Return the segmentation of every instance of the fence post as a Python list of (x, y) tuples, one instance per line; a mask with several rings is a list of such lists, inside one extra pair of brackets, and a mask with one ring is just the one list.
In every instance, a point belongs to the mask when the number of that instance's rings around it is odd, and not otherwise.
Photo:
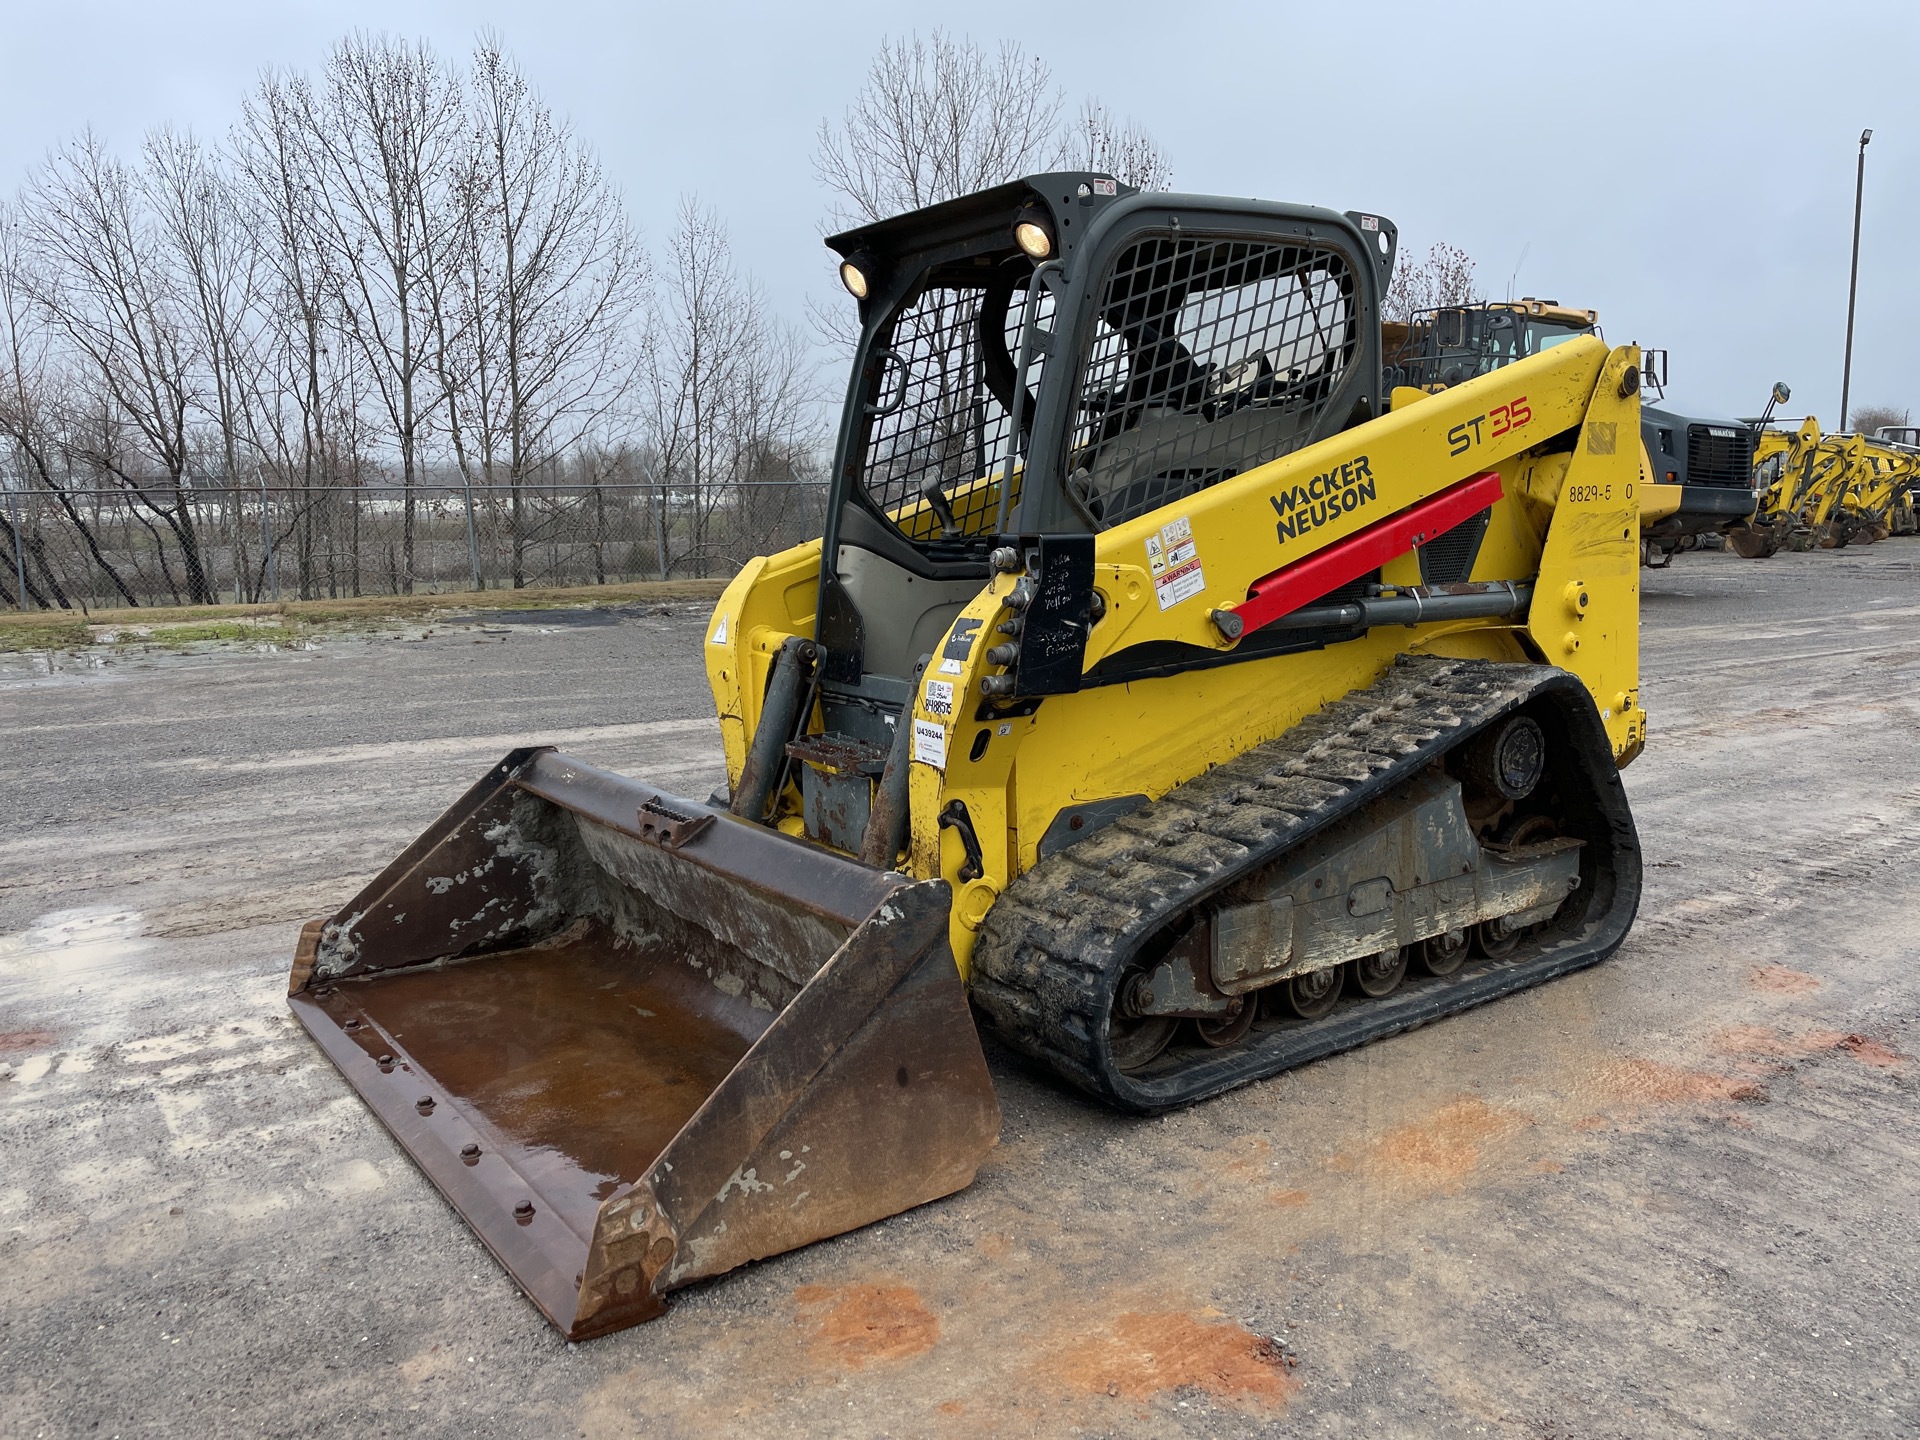
[[(665, 484), (657, 482), (659, 487), (659, 503), (656, 515), (656, 541), (658, 578), (664, 582), (668, 577), (667, 532), (667, 489)], [(654, 480), (655, 474), (652, 464), (642, 459), (641, 464), (650, 481)]]
[(276, 603), (279, 599), (277, 579), (277, 559), (271, 533), (268, 493), (263, 469), (260, 479), (260, 491), (262, 506), (262, 531), (267, 573), (272, 598)]
[(17, 589), (17, 608), (23, 612), (27, 609), (27, 591), (25, 583), (24, 559), (19, 500), (19, 490), (17, 485), (9, 485), (9, 492), (14, 542)]
[(477, 592), (482, 588), (481, 581), (471, 480), (463, 471), (463, 478), (466, 525), (469, 547), (471, 590)]

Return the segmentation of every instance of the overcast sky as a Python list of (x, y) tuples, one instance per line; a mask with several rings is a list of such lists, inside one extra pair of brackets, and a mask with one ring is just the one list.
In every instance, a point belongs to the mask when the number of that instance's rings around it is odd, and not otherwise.
[(597, 146), (650, 240), (665, 233), (678, 195), (696, 191), (731, 223), (738, 256), (795, 322), (833, 286), (818, 235), (827, 203), (809, 164), (817, 125), (850, 102), (881, 36), (942, 24), (987, 45), (1011, 37), (1048, 62), (1071, 103), (1090, 93), (1144, 125), (1172, 156), (1177, 188), (1380, 211), (1398, 220), (1408, 255), (1444, 239), (1468, 250), (1489, 295), (1532, 294), (1599, 309), (1607, 336), (1670, 349), (1673, 401), (1699, 411), (1754, 414), (1775, 378), (1793, 386), (1793, 411), (1837, 417), (1857, 136), (1870, 125), (1853, 401), (1920, 407), (1920, 287), (1911, 255), (1920, 232), (1920, 90), (1908, 72), (1920, 47), (1920, 6), (1909, 0), (1812, 4), (1286, 4), (1131, 3), (1008, 5), (630, 3), (217, 0), (12, 0), (0, 25), (0, 187), (12, 189), (53, 145), (88, 125), (127, 150), (163, 121), (218, 137), (262, 69), (318, 69), (334, 39), (356, 26), (427, 39), (446, 54), (463, 55), (479, 27), (497, 29), (536, 85)]

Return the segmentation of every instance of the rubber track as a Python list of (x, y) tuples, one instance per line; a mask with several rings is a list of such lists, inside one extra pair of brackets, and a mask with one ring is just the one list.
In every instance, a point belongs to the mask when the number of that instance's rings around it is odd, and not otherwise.
[[(983, 923), (973, 956), (972, 997), (994, 1034), (1092, 1094), (1131, 1111), (1166, 1110), (1496, 997), (1605, 958), (1621, 941), (1637, 907), (1640, 872), (1637, 843), (1606, 737), (1589, 694), (1576, 678), (1553, 667), (1401, 656), (1376, 686), (1347, 694), (1278, 738), (1215, 768), (1029, 870), (1006, 888)], [(1109, 1060), (1104, 1035), (1115, 989), (1131, 955), (1169, 923), (1229, 883), (1273, 863), (1321, 829), (1420, 771), (1478, 729), (1536, 697), (1551, 697), (1569, 720), (1568, 737), (1586, 760), (1594, 802), (1613, 841), (1613, 884), (1579, 931), (1508, 962), (1471, 965), (1451, 978), (1411, 982), (1387, 999), (1343, 1004), (1322, 1020), (1261, 1024), (1236, 1048), (1192, 1053), (1183, 1065), (1164, 1056), (1141, 1072), (1121, 1073)]]

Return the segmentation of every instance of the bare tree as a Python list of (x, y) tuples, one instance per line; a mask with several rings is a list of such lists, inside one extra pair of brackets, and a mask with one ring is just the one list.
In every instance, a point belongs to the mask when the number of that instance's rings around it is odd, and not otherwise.
[(683, 503), (687, 530), (680, 555), (668, 559), (703, 575), (724, 549), (714, 541), (713, 520), (731, 485), (791, 475), (810, 438), (804, 428), (815, 398), (807, 391), (804, 347), (797, 336), (771, 317), (760, 289), (734, 269), (726, 229), (715, 214), (690, 197), (682, 201), (650, 317), (643, 380), (647, 440), (657, 483)]
[[(97, 534), (74, 495), (59, 398), (71, 385), (53, 349), (51, 320), (32, 299), (20, 218), (14, 207), (0, 203), (0, 435), (12, 452), (10, 487), (19, 493), (36, 487), (52, 495), (84, 547), (95, 570), (129, 606), (138, 606), (137, 596), (103, 550)], [(41, 575), (27, 578), (28, 596), (43, 605), (68, 603), (55, 570), (37, 533), (19, 537), (20, 554), (33, 553)], [(11, 554), (15, 544), (10, 515), (0, 517), (7, 525), (6, 544)]]
[(453, 257), (461, 218), (461, 153), (465, 138), (460, 86), (428, 46), (357, 34), (339, 44), (328, 62), (324, 95), (316, 97), (299, 81), (304, 138), (312, 148), (309, 166), (320, 178), (317, 190), (344, 335), (361, 353), (392, 428), (403, 488), (403, 535), (399, 577), (402, 593), (412, 593), (415, 581), (416, 488), (422, 469), (422, 433), (440, 397), (434, 389), (436, 332), (430, 302), (445, 280), (436, 269)]
[[(207, 604), (216, 598), (204, 564), (188, 490), (187, 471), (194, 451), (190, 420), (200, 401), (198, 387), (204, 368), (198, 333), (180, 290), (178, 263), (145, 211), (142, 179), (89, 132), (52, 155), (28, 192), (27, 234), (40, 262), (28, 272), (38, 283), (36, 298), (71, 347), (88, 387), (85, 422), (69, 427), (75, 447), (98, 472), (123, 486), (137, 504), (167, 527), (180, 554), (188, 601)], [(181, 592), (156, 532), (156, 555), (163, 575), (177, 600)]]
[[(641, 564), (702, 574), (817, 525), (823, 489), (820, 414), (802, 344), (733, 262), (719, 217), (689, 200), (658, 277), (591, 150), (549, 109), (492, 39), (483, 36), (467, 70), (443, 64), (424, 46), (356, 35), (337, 46), (323, 76), (269, 75), (253, 89), (224, 148), (161, 129), (125, 160), (88, 134), (56, 152), (15, 213), (0, 212), (0, 482), (35, 499), (17, 532), (8, 511), (0, 540), (21, 556), (5, 595), (15, 603), (58, 605), (114, 593), (123, 601), (216, 599), (215, 564), (253, 597), (297, 563), (301, 597), (436, 581), (456, 537), (430, 492), (451, 471), (468, 482), (468, 549), (480, 571), (479, 507), (516, 586), (585, 562), (602, 582), (641, 554), (616, 531), (641, 519), (654, 529)], [(978, 101), (1026, 91), (1043, 134), (1059, 109), (1041, 67), (1008, 48), (995, 62), (939, 36), (895, 55), (935, 76), (951, 119), (980, 120)], [(1005, 128), (928, 130), (927, 174), (966, 189), (995, 172), (980, 156), (994, 150), (1016, 171), (1046, 160), (1024, 125), (1001, 109)], [(396, 483), (405, 497), (393, 517), (362, 489)]]
[[(329, 411), (335, 405), (341, 367), (352, 363), (351, 347), (337, 345), (329, 317), (330, 298), (343, 291), (324, 244), (319, 179), (312, 166), (317, 148), (301, 127), (313, 117), (310, 95), (300, 83), (268, 75), (245, 102), (233, 141), (237, 177), (263, 258), (255, 296), (265, 360), (261, 370), (255, 448), (270, 455), (279, 478), (300, 490), (297, 554), (299, 595), (307, 599), (317, 594), (321, 536), (334, 518), (338, 472), (330, 467)], [(240, 563), (245, 553), (245, 534), (235, 526), (236, 569), (252, 570), (257, 595), (269, 561), (263, 553), (257, 567)], [(332, 564), (327, 566), (327, 593), (339, 594), (341, 576)]]
[(1476, 265), (1467, 253), (1458, 247), (1442, 242), (1431, 246), (1424, 260), (1416, 264), (1401, 263), (1396, 268), (1382, 307), (1382, 319), (1391, 322), (1406, 322), (1419, 312), (1445, 306), (1475, 304), (1482, 298), (1474, 287)]
[(1170, 157), (1135, 120), (1118, 118), (1099, 99), (1089, 97), (1063, 129), (1061, 160), (1068, 167), (1109, 173), (1123, 183), (1145, 190), (1167, 190), (1173, 181)]
[(821, 122), (814, 160), (816, 175), (836, 197), (836, 220), (852, 223), (875, 220), (985, 188), (1051, 163), (1060, 145), (1056, 132), (1063, 99), (1044, 61), (1024, 55), (1013, 42), (1004, 42), (994, 54), (937, 30), (926, 41), (917, 36), (884, 41), (870, 68), (866, 85), (837, 126)]
[[(614, 407), (625, 398), (631, 378), (630, 324), (644, 297), (647, 263), (615, 192), (594, 156), (533, 92), (493, 37), (483, 37), (474, 56), (469, 107), (472, 151), (463, 200), (463, 264), (457, 303), (437, 306), (450, 433), (463, 474), (507, 481), (512, 521), (512, 583), (525, 584), (525, 481), (570, 446), (604, 427)], [(467, 431), (478, 440), (478, 456), (468, 456)]]
[(1849, 424), (1855, 433), (1871, 436), (1883, 426), (1905, 427), (1911, 424), (1909, 408), (1887, 405), (1855, 406), (1849, 418)]
[(262, 251), (222, 163), (193, 137), (163, 129), (148, 136), (143, 148), (142, 191), (175, 272), (181, 312), (194, 331), (192, 353), (199, 367), (195, 387), (197, 407), (213, 421), (216, 464), (200, 471), (216, 470), (229, 494), (241, 484), (243, 453), (252, 461), (253, 401), (260, 391), (253, 314)]
[[(883, 41), (860, 93), (838, 123), (821, 122), (813, 158), (816, 177), (833, 194), (828, 221), (836, 227), (873, 221), (984, 189), (1037, 170), (1065, 167), (1096, 169), (1143, 188), (1163, 188), (1171, 182), (1171, 160), (1142, 127), (1130, 119), (1121, 121), (1098, 99), (1088, 98), (1072, 116), (1063, 118), (1064, 98), (1044, 60), (1026, 55), (1010, 40), (990, 54), (972, 42), (935, 30), (927, 40), (916, 35)], [(813, 327), (829, 349), (850, 350), (855, 323), (843, 303), (810, 304)]]

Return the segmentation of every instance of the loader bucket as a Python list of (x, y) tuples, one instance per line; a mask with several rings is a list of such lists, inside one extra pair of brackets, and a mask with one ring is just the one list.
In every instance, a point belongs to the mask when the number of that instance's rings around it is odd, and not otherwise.
[(671, 1289), (871, 1222), (964, 1188), (997, 1138), (999, 1111), (947, 938), (949, 887), (881, 871), (544, 749), (513, 752), (336, 916), (306, 926), (290, 980), (291, 1008), (347, 1079), (555, 1326), (573, 1340), (659, 1316)]

